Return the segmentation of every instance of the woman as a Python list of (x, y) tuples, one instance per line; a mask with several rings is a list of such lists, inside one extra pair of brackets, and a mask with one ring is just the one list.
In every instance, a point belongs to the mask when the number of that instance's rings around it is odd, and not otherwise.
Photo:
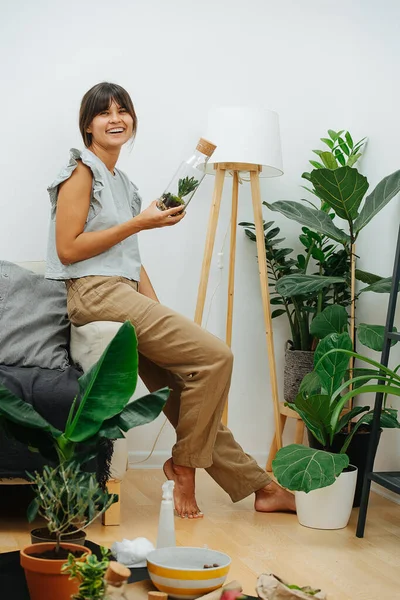
[(160, 212), (155, 201), (141, 213), (141, 200), (136, 187), (116, 166), (121, 147), (136, 135), (137, 117), (129, 94), (117, 84), (101, 83), (92, 88), (84, 95), (80, 110), (79, 124), (85, 147), (83, 151), (72, 149), (70, 161), (49, 188), (52, 212), (48, 251), (46, 277), (65, 280), (68, 292), (68, 311), (71, 322), (79, 326), (96, 320), (131, 321), (135, 328), (138, 340), (140, 376), (150, 391), (169, 385), (172, 390), (164, 412), (176, 430), (177, 439), (170, 458), (164, 465), (165, 476), (175, 481), (175, 510), (182, 517), (194, 518), (202, 516), (195, 499), (195, 468), (204, 468), (230, 496), (234, 502), (254, 493), (256, 511), (294, 510), (293, 495), (279, 487), (236, 442), (231, 433), (220, 421), (229, 390), (233, 359), (230, 349), (221, 341), (191, 321), (160, 304), (140, 258), (137, 233), (143, 230), (177, 225), (185, 216), (179, 207)]

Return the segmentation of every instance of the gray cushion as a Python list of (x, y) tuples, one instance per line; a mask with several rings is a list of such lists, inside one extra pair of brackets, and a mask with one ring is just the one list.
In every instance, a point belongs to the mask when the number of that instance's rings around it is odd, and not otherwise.
[(0, 364), (12, 366), (27, 367), (38, 367), (63, 370), (69, 366), (69, 357), (68, 352), (70, 329), (70, 325), (67, 314), (66, 288), (63, 282), (50, 280), (7, 261), (0, 261)]

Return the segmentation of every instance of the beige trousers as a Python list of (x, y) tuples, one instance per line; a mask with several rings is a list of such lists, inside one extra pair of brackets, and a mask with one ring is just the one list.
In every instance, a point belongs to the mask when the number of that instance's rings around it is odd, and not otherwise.
[(172, 449), (174, 464), (197, 468), (204, 468), (229, 495), (234, 502), (238, 501), (267, 485), (271, 480), (265, 471), (258, 466), (255, 460), (244, 452), (229, 430), (221, 424), (222, 412), (228, 396), (234, 357), (226, 344), (190, 320), (138, 292), (136, 282), (120, 277), (91, 276), (67, 281), (69, 318), (74, 325), (79, 326), (95, 321), (129, 321), (134, 325), (138, 341), (139, 361), (139, 375), (150, 392), (168, 386), (173, 389), (163, 411), (176, 430), (176, 443)]

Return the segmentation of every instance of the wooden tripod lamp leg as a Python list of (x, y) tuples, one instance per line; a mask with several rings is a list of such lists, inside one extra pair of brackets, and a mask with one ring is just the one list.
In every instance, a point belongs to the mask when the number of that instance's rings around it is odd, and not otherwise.
[(217, 167), (216, 177), (207, 233), (204, 255), (203, 260), (196, 307), (194, 321), (201, 326), (202, 321), (207, 291), (208, 280), (217, 226), (225, 176), (225, 170)]
[[(231, 219), (230, 244), (229, 265), (228, 294), (227, 314), (226, 331), (226, 343), (231, 348), (232, 338), (233, 312), (234, 300), (235, 263), (236, 249), (237, 222), (238, 208), (238, 195), (239, 181), (238, 172), (234, 170), (233, 175), (232, 202)], [(228, 404), (226, 403), (222, 417), (222, 423), (227, 426), (228, 414)]]
[(276, 445), (278, 451), (282, 446), (282, 436), (279, 401), (275, 359), (271, 313), (270, 304), (265, 246), (262, 211), (259, 177), (259, 172), (250, 171), (251, 190), (256, 232), (256, 239), (261, 290), (264, 319), (268, 354), (271, 386), (274, 413)]

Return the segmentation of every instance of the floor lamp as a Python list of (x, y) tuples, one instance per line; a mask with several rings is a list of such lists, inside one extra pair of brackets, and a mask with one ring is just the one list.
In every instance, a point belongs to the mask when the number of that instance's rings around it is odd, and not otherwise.
[[(209, 220), (195, 315), (195, 322), (201, 325), (206, 297), (210, 268), (218, 221), (223, 188), (226, 175), (231, 175), (233, 180), (230, 245), (226, 339), (227, 344), (231, 347), (233, 315), (237, 220), (239, 191), (239, 177), (250, 181), (255, 227), (263, 312), (268, 355), (272, 398), (274, 411), (275, 431), (275, 439), (278, 450), (282, 445), (282, 418), (278, 392), (266, 260), (261, 196), (259, 177), (274, 177), (283, 175), (278, 116), (275, 112), (263, 108), (241, 107), (223, 107), (210, 110), (205, 138), (213, 141), (217, 146), (211, 160), (205, 167), (206, 172), (215, 175), (215, 183)], [(225, 425), (227, 421), (227, 406), (222, 419)]]

